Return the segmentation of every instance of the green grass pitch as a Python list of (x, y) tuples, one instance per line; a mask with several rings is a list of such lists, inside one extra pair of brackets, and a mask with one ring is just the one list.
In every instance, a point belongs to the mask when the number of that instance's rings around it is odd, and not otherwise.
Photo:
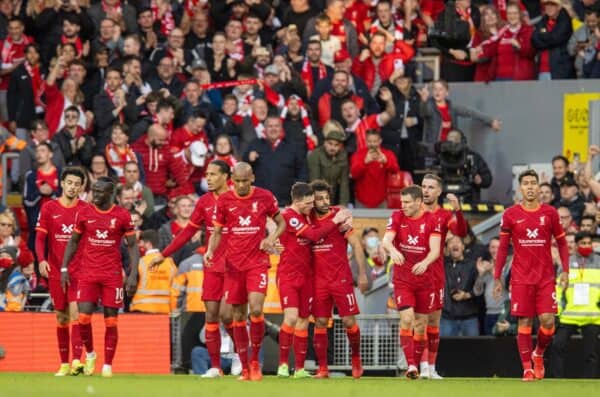
[(366, 397), (405, 396), (409, 397), (432, 396), (450, 397), (519, 396), (532, 397), (536, 396), (551, 397), (557, 396), (586, 397), (596, 396), (600, 387), (600, 381), (584, 380), (560, 380), (548, 379), (540, 382), (524, 383), (518, 379), (462, 378), (447, 379), (440, 381), (409, 381), (403, 378), (382, 378), (366, 377), (356, 381), (349, 377), (323, 380), (306, 379), (297, 381), (290, 379), (280, 379), (268, 376), (261, 382), (239, 382), (233, 377), (211, 380), (186, 375), (158, 376), (115, 375), (112, 379), (104, 379), (96, 375), (92, 377), (77, 377), (55, 378), (51, 374), (29, 373), (2, 373), (0, 377), (0, 396), (19, 397), (23, 396), (42, 397), (99, 397), (136, 396), (149, 397), (218, 397), (222, 396), (249, 397), (296, 397)]

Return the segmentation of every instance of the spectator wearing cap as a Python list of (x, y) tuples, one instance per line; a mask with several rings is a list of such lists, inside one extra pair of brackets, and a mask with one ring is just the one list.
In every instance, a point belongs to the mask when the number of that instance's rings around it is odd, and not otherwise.
[(562, 180), (560, 184), (560, 199), (558, 205), (561, 207), (566, 207), (570, 212), (575, 223), (578, 225), (585, 209), (585, 202), (582, 196), (579, 194), (577, 182), (573, 176), (568, 176)]
[(542, 18), (535, 26), (535, 30), (532, 35), (532, 44), (539, 51), (538, 64), (538, 80), (568, 79), (575, 77), (574, 64), (573, 59), (568, 52), (568, 42), (573, 32), (572, 27), (571, 20), (566, 10), (562, 8), (561, 0), (543, 0), (543, 6), (545, 15)]
[(381, 147), (382, 140), (378, 130), (368, 130), (366, 133), (366, 148), (357, 151), (351, 158), (351, 165), (350, 172), (354, 181), (354, 190), (355, 204), (359, 207), (375, 208), (385, 206), (386, 195), (387, 191), (387, 178), (389, 174), (400, 172), (399, 167), (394, 153)]
[(441, 76), (444, 80), (452, 82), (457, 81), (473, 81), (475, 69), (474, 65), (470, 59), (469, 49), (476, 32), (480, 25), (480, 14), (478, 8), (472, 5), (470, 0), (457, 0), (454, 2), (448, 2), (443, 12), (436, 21), (434, 29), (430, 33), (431, 44), (442, 52)]
[(552, 164), (553, 176), (550, 182), (552, 189), (554, 199), (553, 200), (553, 206), (558, 207), (560, 199), (560, 186), (563, 180), (564, 180), (568, 177), (573, 178), (575, 177), (572, 171), (569, 170), (569, 160), (565, 157), (561, 155), (557, 155), (552, 158)]
[(334, 205), (341, 205), (346, 206), (349, 202), (350, 197), (349, 184), (349, 168), (348, 155), (344, 148), (344, 143), (346, 138), (344, 133), (339, 127), (324, 134), (324, 143), (308, 155), (308, 159), (309, 181), (324, 180), (331, 186), (331, 203)]
[(401, 40), (396, 42), (393, 53), (386, 54), (385, 50), (386, 40), (386, 35), (382, 32), (377, 31), (371, 35), (368, 48), (363, 49), (359, 57), (354, 60), (352, 70), (353, 74), (363, 79), (370, 91), (371, 95), (376, 96), (382, 84), (387, 81), (395, 69), (402, 68), (414, 56), (415, 52), (413, 48)]
[(93, 22), (94, 28), (98, 31), (100, 30), (102, 20), (109, 18), (113, 20), (119, 24), (121, 30), (126, 33), (137, 33), (138, 29), (136, 18), (136, 10), (133, 5), (123, 1), (117, 0), (105, 0), (100, 3), (93, 4), (88, 8), (87, 13)]
[[(173, 59), (174, 63), (174, 69), (175, 73), (180, 74), (184, 73), (190, 76), (191, 72), (191, 65), (195, 60), (200, 59), (197, 53), (193, 50), (189, 50), (184, 47), (185, 37), (183, 32), (180, 28), (175, 28), (169, 33), (166, 46), (157, 48), (153, 51), (150, 57), (150, 61), (154, 63), (158, 67), (165, 57), (169, 57)], [(160, 76), (160, 68), (158, 71)]]
[(178, 186), (182, 186), (186, 184), (185, 175), (182, 169), (178, 166), (168, 145), (168, 133), (166, 129), (159, 124), (153, 124), (148, 130), (147, 135), (141, 138), (136, 142), (132, 144), (132, 149), (141, 156), (146, 182), (154, 195), (157, 204), (166, 203), (169, 190)]
[(290, 204), (289, 191), (295, 182), (307, 180), (306, 158), (304, 152), (287, 138), (279, 115), (274, 114), (267, 117), (265, 123), (265, 137), (256, 139), (249, 144), (242, 158), (252, 166), (256, 178), (255, 185), (270, 190), (275, 195), (281, 207)]
[(282, 108), (284, 105), (284, 100), (292, 95), (297, 95), (306, 99), (306, 88), (298, 73), (295, 72), (285, 61), (282, 55), (277, 55), (274, 60), (273, 64), (269, 65), (265, 71), (265, 75), (263, 88), (265, 93), (265, 97), (273, 107)]
[(201, 140), (196, 140), (173, 156), (183, 170), (186, 182), (184, 185), (178, 186), (175, 190), (179, 195), (188, 194), (202, 194), (201, 182), (205, 177), (205, 172), (207, 164), (208, 152), (208, 144)]
[(158, 61), (157, 72), (157, 76), (151, 79), (149, 83), (153, 90), (160, 91), (158, 90), (166, 89), (168, 93), (178, 99), (182, 94), (184, 85), (180, 79), (176, 76), (176, 72), (178, 65), (176, 59), (169, 56), (165, 56)]
[(22, 268), (17, 264), (17, 247), (10, 246), (0, 248), (0, 311), (15, 312), (20, 312), (24, 310), (30, 288), (29, 282), (22, 272)]
[(508, 4), (506, 10), (507, 24), (490, 37), (486, 37), (484, 42), (480, 45), (473, 49), (472, 59), (479, 61), (488, 61), (484, 64), (489, 65), (484, 76), (480, 76), (480, 63), (477, 64), (476, 80), (480, 81), (497, 80), (501, 81), (518, 80), (535, 80), (535, 57), (537, 52), (531, 43), (531, 36), (533, 32), (533, 28), (523, 22), (520, 7), (516, 4)]
[(390, 150), (395, 154), (399, 164), (400, 169), (411, 172), (418, 167), (417, 158), (417, 153), (418, 143), (422, 138), (422, 123), (420, 119), (419, 109), (420, 99), (419, 94), (413, 86), (411, 76), (414, 67), (410, 64), (405, 68), (398, 69), (393, 72), (388, 81), (383, 84), (383, 87), (387, 87), (391, 92), (396, 112), (394, 117), (385, 125), (381, 127), (382, 145), (385, 148)]
[(321, 60), (321, 54), (322, 50), (320, 41), (312, 40), (307, 44), (306, 55), (304, 60), (295, 64), (294, 67), (298, 73), (300, 73), (301, 78), (306, 87), (307, 95), (309, 97), (311, 96), (317, 83), (322, 80), (332, 76), (334, 70), (329, 66), (324, 64)]
[[(344, 18), (344, 14), (345, 8), (343, 0), (327, 0), (324, 13), (328, 18), (331, 25), (331, 35), (338, 38), (343, 48), (347, 49), (352, 59), (359, 54), (357, 31), (351, 22)], [(319, 17), (309, 19), (303, 34), (303, 42), (306, 44), (317, 32), (317, 28), (316, 24)]]
[[(370, 93), (369, 89), (364, 81), (360, 78), (352, 74), (352, 65), (353, 63), (347, 50), (343, 49), (335, 53), (335, 72), (339, 71), (346, 72), (349, 77), (349, 89), (359, 97), (361, 98), (364, 104), (365, 114), (373, 114), (380, 111), (378, 104)], [(319, 107), (318, 102), (321, 97), (332, 89), (333, 74), (326, 78), (317, 82), (316, 82), (314, 90), (310, 98), (310, 105), (311, 109), (316, 109)], [(317, 118), (315, 110), (313, 117)]]

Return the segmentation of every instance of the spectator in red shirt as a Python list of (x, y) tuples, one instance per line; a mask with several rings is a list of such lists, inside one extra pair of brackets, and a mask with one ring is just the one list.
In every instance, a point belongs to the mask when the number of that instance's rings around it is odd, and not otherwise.
[(366, 134), (366, 141), (367, 147), (356, 152), (351, 159), (351, 167), (350, 171), (354, 182), (355, 196), (356, 200), (355, 204), (359, 207), (363, 206), (369, 208), (384, 207), (387, 189), (387, 177), (389, 174), (399, 172), (399, 167), (394, 153), (381, 147), (382, 140), (378, 130), (368, 130)]
[(208, 148), (208, 138), (204, 128), (207, 122), (208, 116), (204, 111), (196, 110), (187, 116), (186, 124), (175, 130), (170, 140), (169, 145), (174, 153), (177, 153), (190, 146), (193, 142), (202, 141)]
[(482, 22), (473, 39), (472, 46), (470, 50), (470, 57), (472, 61), (476, 62), (474, 81), (483, 82), (487, 82), (493, 79), (494, 71), (494, 65), (492, 57), (480, 56), (476, 51), (491, 45), (493, 41), (496, 37), (503, 24), (497, 11), (494, 7), (486, 5), (481, 8), (481, 12)]
[(413, 48), (401, 40), (396, 41), (394, 52), (389, 54), (385, 53), (386, 41), (386, 34), (377, 30), (371, 37), (369, 43), (369, 48), (365, 48), (357, 59), (353, 63), (352, 72), (356, 75), (364, 80), (372, 95), (375, 96), (383, 83), (388, 80), (394, 70), (403, 66), (414, 56), (415, 52)]
[(561, 8), (561, 0), (543, 0), (543, 4), (545, 13), (540, 22), (535, 25), (535, 30), (532, 35), (532, 44), (539, 51), (538, 64), (538, 80), (568, 79), (575, 77), (574, 64), (572, 57), (568, 54), (568, 42), (572, 34), (572, 26), (571, 19), (566, 10)]

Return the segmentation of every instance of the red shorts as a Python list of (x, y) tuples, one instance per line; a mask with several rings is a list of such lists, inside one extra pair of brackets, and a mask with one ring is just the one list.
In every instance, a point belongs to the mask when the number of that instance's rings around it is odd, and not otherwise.
[(435, 289), (436, 297), (432, 308), (432, 312), (440, 310), (442, 310), (444, 305), (445, 287), (445, 283), (441, 283), (441, 284), (436, 282)]
[(65, 311), (68, 307), (69, 303), (77, 301), (78, 280), (74, 278), (70, 278), (70, 283), (65, 293), (62, 289), (60, 279), (49, 278), (49, 291), (53, 306), (56, 311)]
[(224, 273), (220, 272), (205, 271), (204, 276), (202, 288), (202, 301), (213, 301), (220, 302), (224, 294), (224, 281), (225, 277)]
[(299, 276), (293, 279), (287, 278), (278, 278), (277, 281), (280, 297), (281, 306), (284, 310), (288, 308), (298, 308), (298, 316), (301, 318), (308, 318), (311, 313), (311, 309), (314, 293), (314, 286), (312, 277)]
[(268, 267), (258, 267), (249, 270), (237, 272), (226, 272), (224, 284), (226, 303), (235, 305), (239, 305), (248, 303), (248, 294), (251, 292), (266, 294), (268, 283)]
[(100, 298), (103, 307), (120, 308), (123, 306), (124, 292), (122, 276), (117, 278), (92, 280), (80, 280), (78, 284), (77, 301), (80, 302), (90, 302), (96, 304)]
[(534, 317), (541, 314), (548, 313), (557, 313), (556, 286), (554, 279), (539, 285), (517, 285), (511, 284), (511, 314), (516, 317)]
[[(406, 283), (398, 282), (394, 282), (394, 293), (397, 309), (401, 311), (408, 308), (413, 308), (415, 313), (424, 314), (428, 314), (437, 310), (436, 307), (439, 306), (440, 297), (440, 293), (439, 289), (433, 288), (416, 287)], [(442, 300), (443, 298), (443, 290), (442, 293)]]
[(339, 316), (343, 317), (360, 314), (354, 291), (354, 287), (351, 279), (344, 283), (316, 283), (315, 286), (313, 306), (313, 315), (318, 318), (328, 318), (332, 316), (333, 304), (337, 308)]

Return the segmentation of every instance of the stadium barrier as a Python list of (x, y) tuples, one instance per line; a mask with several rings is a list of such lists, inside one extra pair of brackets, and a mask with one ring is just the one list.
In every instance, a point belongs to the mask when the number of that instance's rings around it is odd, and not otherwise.
[[(56, 316), (52, 313), (39, 313), (24, 312), (20, 313), (0, 313), (0, 344), (5, 351), (5, 357), (0, 362), (0, 372), (52, 372), (58, 368), (59, 359), (56, 341)], [(121, 314), (119, 318), (119, 337), (118, 348), (114, 363), (115, 371), (119, 373), (170, 374), (170, 342), (169, 317), (165, 315), (153, 315)], [(96, 372), (100, 370), (103, 362), (104, 348), (104, 321), (101, 313), (96, 313), (92, 319), (95, 349), (98, 355)]]

